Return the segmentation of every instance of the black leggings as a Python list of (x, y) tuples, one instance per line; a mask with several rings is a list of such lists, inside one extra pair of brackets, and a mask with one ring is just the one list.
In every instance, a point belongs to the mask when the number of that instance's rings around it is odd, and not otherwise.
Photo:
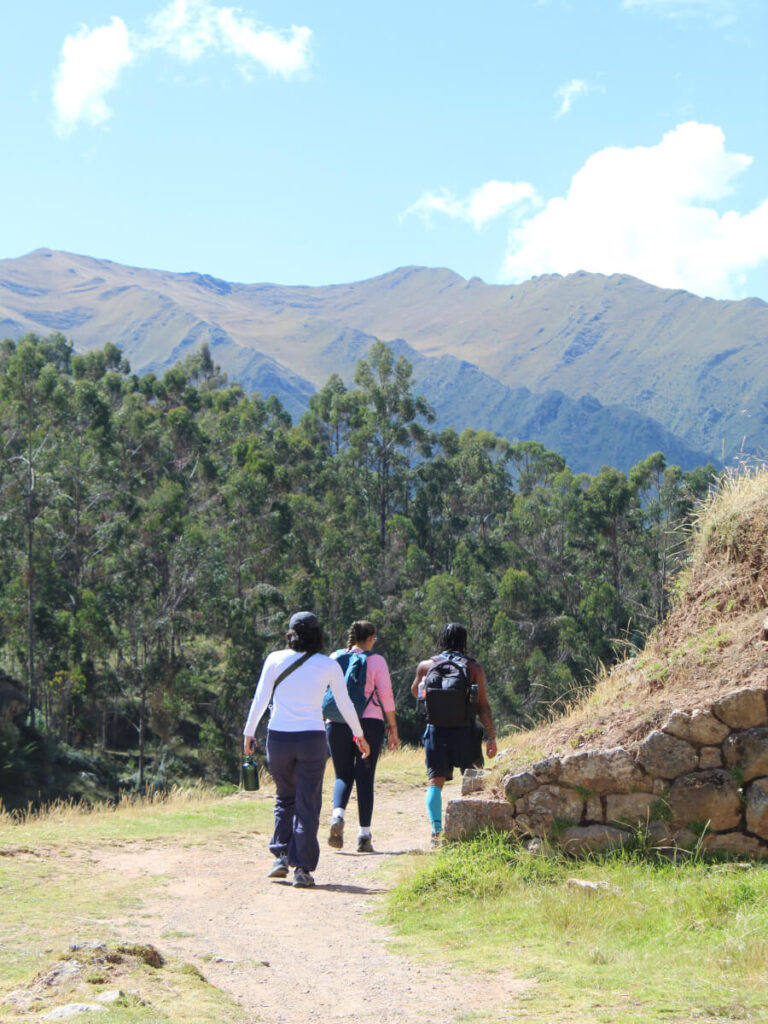
[(362, 719), (363, 734), (370, 746), (370, 755), (366, 758), (362, 757), (354, 741), (352, 731), (346, 723), (326, 722), (326, 735), (336, 777), (333, 792), (333, 807), (346, 808), (354, 782), (357, 794), (359, 823), (361, 827), (370, 827), (373, 811), (375, 770), (384, 735), (385, 724), (381, 719), (367, 717)]

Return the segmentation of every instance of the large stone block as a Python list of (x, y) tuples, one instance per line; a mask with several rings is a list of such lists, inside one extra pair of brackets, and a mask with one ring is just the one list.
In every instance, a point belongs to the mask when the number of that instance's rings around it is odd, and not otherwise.
[(761, 778), (753, 781), (746, 790), (746, 826), (748, 831), (754, 833), (763, 839), (768, 839), (768, 778)]
[(517, 823), (530, 834), (543, 837), (549, 834), (556, 822), (569, 822), (578, 823), (581, 819), (584, 800), (573, 790), (563, 787), (551, 785), (538, 787), (516, 802)]
[(513, 803), (518, 799), (539, 786), (540, 784), (535, 775), (531, 772), (523, 772), (505, 777), (503, 780), (505, 794), (508, 800)]
[(464, 771), (461, 781), (461, 796), (467, 796), (473, 793), (482, 791), (484, 788), (484, 780), (488, 773), (482, 769), (470, 768)]
[(701, 746), (719, 745), (728, 735), (730, 731), (729, 727), (714, 716), (711, 711), (696, 710), (689, 714), (681, 711), (674, 711), (661, 728), (663, 732), (670, 734), (689, 743)]
[(604, 750), (590, 750), (570, 755), (562, 759), (558, 780), (559, 784), (565, 784), (587, 790), (590, 794), (627, 793), (637, 790), (651, 790), (652, 782), (636, 764), (631, 754), (621, 746)]
[(585, 819), (590, 822), (603, 823), (604, 817), (603, 798), (598, 796), (590, 796), (586, 801), (584, 815)]
[(693, 771), (698, 766), (698, 752), (692, 745), (681, 739), (658, 730), (653, 730), (638, 747), (637, 761), (652, 776), (670, 779)]
[(721, 748), (713, 746), (705, 746), (701, 748), (699, 756), (699, 769), (703, 770), (713, 768), (719, 768), (723, 766), (723, 758)]
[(711, 831), (726, 831), (737, 827), (740, 823), (742, 807), (738, 787), (729, 772), (721, 769), (712, 769), (682, 776), (676, 779), (670, 789), (668, 798), (671, 824), (675, 827), (681, 828), (693, 825), (708, 825)]
[(515, 818), (514, 809), (507, 801), (470, 798), (449, 800), (446, 808), (444, 829), (446, 837), (451, 839), (462, 838), (484, 827), (491, 827), (504, 831), (515, 831)]
[(605, 825), (590, 825), (588, 826), (573, 826), (566, 829), (560, 839), (559, 844), (564, 851), (574, 855), (597, 852), (604, 852), (622, 847), (632, 838), (630, 832)]
[(558, 781), (561, 763), (558, 757), (550, 757), (535, 763), (531, 769), (539, 784), (545, 785), (554, 783)]
[(673, 832), (671, 841), (674, 846), (681, 849), (692, 851), (697, 847), (700, 841), (700, 836), (691, 830), (686, 828), (680, 828)]
[(726, 765), (734, 771), (742, 781), (749, 781), (755, 778), (768, 775), (768, 727), (755, 727), (742, 732), (734, 733), (723, 743), (723, 752)]
[(648, 823), (652, 817), (651, 809), (657, 799), (652, 793), (633, 793), (631, 794), (612, 794), (605, 797), (606, 809), (606, 823), (611, 824), (621, 824), (632, 827)]
[(766, 701), (766, 689), (749, 687), (729, 693), (715, 701), (711, 709), (719, 719), (733, 729), (742, 730), (768, 724), (768, 705)]
[(647, 833), (650, 840), (657, 847), (669, 845), (671, 841), (671, 833), (669, 827), (666, 822), (653, 820), (648, 823)]
[(712, 854), (716, 853), (732, 857), (743, 857), (760, 860), (768, 859), (768, 848), (757, 839), (739, 832), (730, 832), (732, 833), (705, 835), (700, 846), (703, 852)]

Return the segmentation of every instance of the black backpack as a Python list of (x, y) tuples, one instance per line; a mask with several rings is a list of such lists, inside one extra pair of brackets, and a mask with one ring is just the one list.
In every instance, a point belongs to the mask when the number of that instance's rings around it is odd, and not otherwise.
[(471, 684), (467, 667), (468, 659), (460, 655), (447, 652), (435, 657), (425, 679), (425, 705), (428, 724), (443, 727), (461, 727), (471, 722), (477, 712), (477, 687)]

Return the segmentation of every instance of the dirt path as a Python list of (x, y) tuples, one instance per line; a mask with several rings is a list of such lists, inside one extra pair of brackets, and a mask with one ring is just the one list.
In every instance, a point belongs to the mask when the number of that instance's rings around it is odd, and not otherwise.
[(149, 844), (104, 848), (97, 853), (98, 866), (138, 878), (160, 874), (171, 879), (164, 889), (149, 888), (139, 922), (115, 921), (120, 939), (152, 943), (165, 952), (195, 963), (211, 982), (230, 994), (244, 1009), (243, 1021), (294, 1024), (356, 1020), (384, 1024), (418, 1021), (445, 1024), (470, 1011), (494, 1007), (502, 1017), (529, 983), (495, 974), (462, 975), (449, 965), (420, 965), (386, 949), (387, 929), (375, 923), (367, 912), (391, 885), (394, 873), (385, 869), (400, 854), (426, 848), (428, 837), (421, 788), (391, 792), (378, 791), (374, 830), (375, 854), (356, 854), (353, 805), (346, 848), (337, 852), (326, 845), (325, 823), (321, 827), (321, 857), (314, 890), (295, 890), (288, 880), (274, 881), (265, 876), (272, 862), (264, 836), (196, 847)]

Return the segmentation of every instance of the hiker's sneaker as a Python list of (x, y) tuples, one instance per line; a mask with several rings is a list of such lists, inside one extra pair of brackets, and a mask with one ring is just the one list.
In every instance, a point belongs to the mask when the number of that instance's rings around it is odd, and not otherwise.
[(442, 831), (431, 832), (430, 843), (430, 850), (436, 850), (440, 848), (442, 844)]
[(344, 818), (339, 817), (334, 817), (331, 821), (328, 843), (333, 848), (341, 849), (343, 845)]
[(281, 854), (274, 859), (272, 868), (269, 872), (267, 877), (272, 878), (283, 878), (287, 876), (289, 869), (288, 859), (286, 854)]
[(310, 888), (315, 886), (315, 881), (311, 873), (307, 870), (300, 867), (294, 868), (293, 881), (292, 886), (302, 888)]
[(372, 838), (370, 835), (359, 835), (357, 839), (357, 853), (373, 853)]

